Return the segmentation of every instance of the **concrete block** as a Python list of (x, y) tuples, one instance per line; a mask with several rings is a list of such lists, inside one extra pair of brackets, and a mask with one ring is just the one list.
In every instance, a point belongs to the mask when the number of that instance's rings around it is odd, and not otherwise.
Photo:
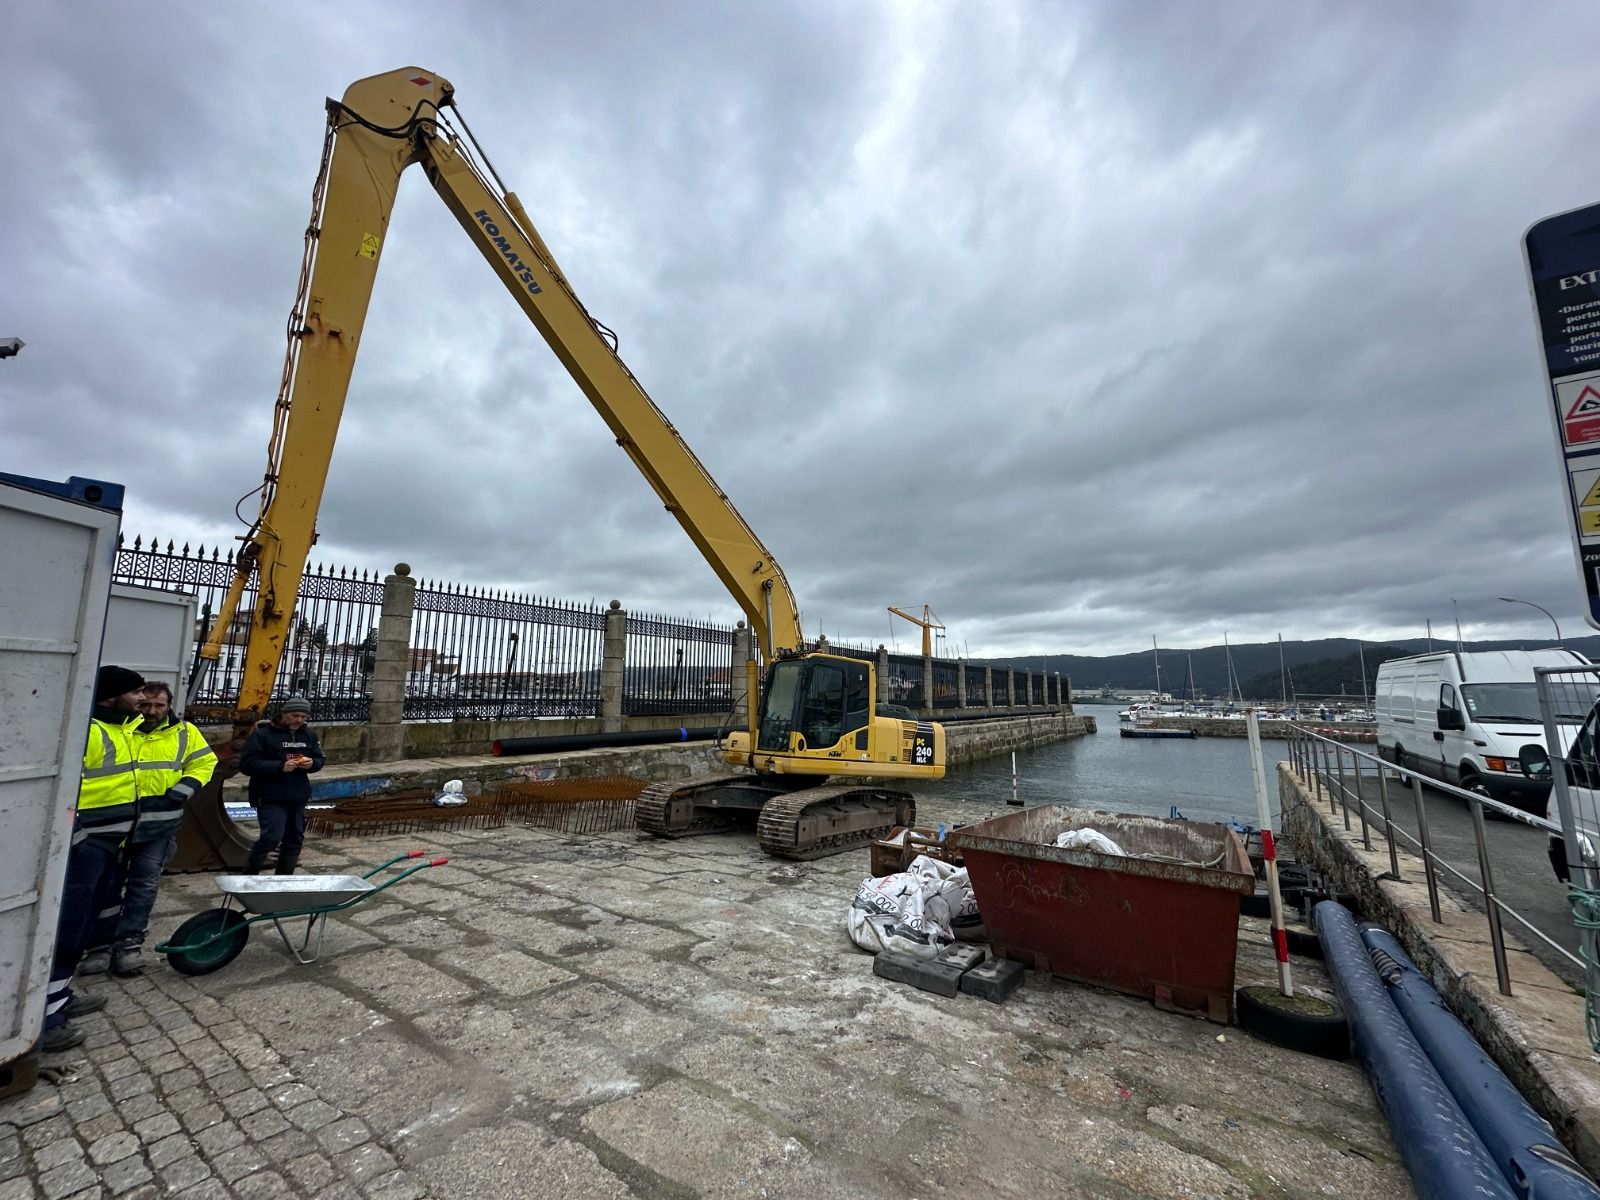
[(1008, 960), (992, 959), (976, 966), (962, 975), (959, 984), (960, 992), (995, 1003), (1001, 1003), (1021, 986), (1025, 973), (1022, 964)]
[(987, 956), (987, 949), (983, 946), (966, 943), (955, 943), (942, 950), (937, 957), (938, 961), (945, 962), (957, 967), (964, 972), (968, 971), (982, 963)]
[(964, 973), (962, 968), (947, 962), (919, 958), (899, 951), (882, 951), (874, 960), (874, 975), (893, 981), (905, 983), (923, 990), (947, 997), (953, 997), (958, 993), (960, 981)]

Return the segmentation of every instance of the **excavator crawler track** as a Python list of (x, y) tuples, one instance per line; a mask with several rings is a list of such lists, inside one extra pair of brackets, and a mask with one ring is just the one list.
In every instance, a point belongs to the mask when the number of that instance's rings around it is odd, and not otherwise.
[(712, 790), (721, 785), (748, 780), (748, 775), (715, 773), (679, 780), (650, 784), (639, 796), (635, 804), (635, 825), (641, 831), (669, 839), (720, 832), (737, 827), (740, 815), (736, 809), (720, 810), (694, 804), (694, 793)]
[(800, 861), (830, 856), (860, 847), (886, 835), (895, 825), (910, 826), (915, 821), (915, 803), (911, 794), (882, 788), (855, 786), (814, 787), (773, 798), (762, 807), (757, 826), (758, 840), (764, 854)]

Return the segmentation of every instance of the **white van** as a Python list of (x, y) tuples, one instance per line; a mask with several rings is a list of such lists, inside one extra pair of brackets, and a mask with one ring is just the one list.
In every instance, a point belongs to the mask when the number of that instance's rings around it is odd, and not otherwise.
[(1386, 661), (1378, 669), (1375, 702), (1379, 755), (1386, 760), (1544, 817), (1552, 784), (1548, 773), (1530, 778), (1519, 758), (1525, 744), (1546, 748), (1534, 669), (1586, 665), (1588, 660), (1572, 650), (1550, 649), (1532, 651), (1440, 652)]

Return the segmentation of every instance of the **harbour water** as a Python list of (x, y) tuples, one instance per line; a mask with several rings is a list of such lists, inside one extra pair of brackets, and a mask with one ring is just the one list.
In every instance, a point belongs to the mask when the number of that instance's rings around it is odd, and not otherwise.
[[(1079, 712), (1097, 717), (1098, 733), (1016, 753), (1019, 798), (1024, 804), (1065, 803), (1102, 810), (1167, 816), (1174, 804), (1184, 816), (1198, 820), (1258, 823), (1247, 741), (1243, 738), (1127, 739), (1119, 737), (1118, 705), (1079, 706)], [(1010, 801), (1012, 784), (1009, 754), (952, 768), (944, 780), (918, 786), (918, 793), (945, 799), (964, 798), (987, 810)], [(1264, 755), (1269, 772), (1287, 748), (1281, 740), (1264, 742)], [(1269, 803), (1277, 825), (1276, 781), (1268, 774)]]

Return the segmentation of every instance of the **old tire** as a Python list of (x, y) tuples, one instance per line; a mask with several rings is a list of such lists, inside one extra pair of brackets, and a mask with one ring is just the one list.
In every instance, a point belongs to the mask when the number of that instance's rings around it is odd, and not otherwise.
[(1285, 932), (1287, 949), (1291, 955), (1322, 960), (1325, 956), (1320, 940), (1313, 931), (1303, 928), (1286, 928)]
[(184, 922), (168, 939), (167, 962), (180, 973), (193, 976), (211, 973), (228, 964), (242, 952), (248, 940), (249, 928), (245, 916), (233, 908), (218, 908), (198, 914)]
[[(1242, 916), (1265, 918), (1271, 917), (1270, 898), (1268, 892), (1263, 889), (1250, 895), (1241, 897), (1240, 911)], [(1286, 913), (1296, 912), (1301, 908), (1306, 890), (1306, 886), (1280, 883), (1280, 895), (1283, 907)]]
[(1299, 995), (1286, 1000), (1273, 985), (1256, 985), (1239, 988), (1236, 994), (1238, 1022), (1241, 1028), (1274, 1044), (1327, 1059), (1342, 1060), (1349, 1056), (1349, 1024), (1342, 1011), (1334, 1004), (1314, 997)]

